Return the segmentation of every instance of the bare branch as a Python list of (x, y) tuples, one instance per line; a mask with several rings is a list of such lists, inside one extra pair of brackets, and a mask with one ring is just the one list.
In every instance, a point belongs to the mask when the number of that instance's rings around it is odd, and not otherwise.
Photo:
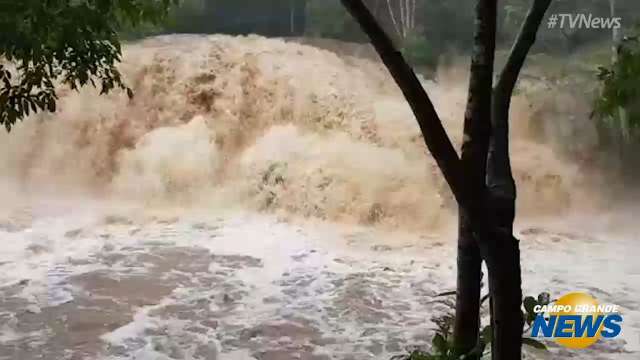
[(405, 0), (398, 0), (399, 4), (400, 20), (400, 25), (402, 29), (402, 34), (403, 40), (406, 36), (406, 17), (405, 4)]
[(395, 16), (390, 0), (386, 0), (387, 3), (390, 16), (391, 19), (395, 29), (397, 33), (400, 37), (402, 37), (402, 33), (399, 27), (396, 19)]
[(416, 13), (417, 4), (417, 0), (412, 0), (411, 23), (411, 28), (414, 29), (415, 29)]

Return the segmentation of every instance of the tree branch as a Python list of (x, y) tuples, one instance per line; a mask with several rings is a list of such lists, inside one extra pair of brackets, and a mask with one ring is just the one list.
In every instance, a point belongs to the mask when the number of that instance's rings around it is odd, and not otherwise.
[[(465, 185), (468, 189), (470, 204), (475, 207), (471, 211), (481, 212), (481, 207), (485, 202), (487, 193), (485, 184), (487, 157), (492, 128), (491, 121), (491, 106), (496, 29), (497, 0), (478, 0), (475, 9), (475, 24), (473, 49), (472, 53), (468, 96), (464, 122), (464, 141), (462, 147), (461, 160)], [(456, 312), (453, 335), (455, 348), (463, 353), (470, 353), (477, 346), (480, 324), (481, 256), (478, 239), (471, 224), (474, 219), (467, 209), (459, 207), (457, 278), (457, 289)], [(470, 355), (469, 359), (479, 359)]]
[(516, 83), (527, 56), (531, 48), (535, 42), (537, 33), (544, 16), (552, 0), (534, 0), (516, 39), (506, 63), (500, 75), (496, 88), (496, 92), (498, 96), (511, 96)]
[(400, 52), (394, 47), (393, 43), (361, 0), (340, 0), (345, 8), (360, 25), (362, 29), (368, 36), (372, 44), (395, 81), (402, 91), (416, 118), (427, 147), (436, 161), (455, 197), (459, 204), (466, 204), (466, 197), (464, 188), (461, 183), (461, 164), (457, 154), (428, 95), (412, 69), (407, 63)]
[(488, 158), (487, 171), (487, 184), (497, 211), (502, 215), (497, 217), (502, 219), (499, 225), (510, 232), (515, 214), (516, 185), (513, 178), (509, 154), (509, 113), (512, 94), (527, 56), (535, 41), (538, 29), (550, 4), (551, 0), (534, 0), (518, 35), (505, 65), (500, 75), (493, 93), (492, 108), (492, 123), (493, 129)]
[(476, 6), (475, 24), (473, 49), (471, 59), (469, 87), (464, 123), (464, 133), (461, 158), (462, 166), (466, 184), (473, 188), (472, 196), (477, 198), (484, 194), (487, 155), (491, 134), (491, 106), (495, 49), (497, 0), (478, 0)]

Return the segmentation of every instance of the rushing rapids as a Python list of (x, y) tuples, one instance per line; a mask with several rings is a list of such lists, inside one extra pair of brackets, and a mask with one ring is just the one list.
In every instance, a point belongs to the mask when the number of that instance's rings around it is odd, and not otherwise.
[[(61, 90), (57, 113), (33, 115), (7, 134), (0, 134), (1, 196), (6, 200), (0, 207), (0, 359), (36, 359), (43, 354), (59, 359), (383, 359), (402, 352), (407, 346), (427, 344), (435, 325), (429, 320), (450, 310), (446, 301), (435, 296), (455, 285), (454, 201), (427, 151), (411, 112), (383, 67), (377, 61), (283, 39), (218, 36), (162, 36), (126, 46), (121, 69), (136, 95), (132, 100), (120, 92), (101, 97), (93, 88), (75, 92)], [(512, 150), (515, 175), (519, 186), (519, 236), (522, 240), (525, 292), (586, 290), (604, 302), (619, 305), (625, 315), (624, 338), (579, 353), (553, 347), (552, 354), (528, 353), (531, 358), (635, 359), (640, 348), (640, 319), (637, 300), (640, 268), (623, 254), (639, 250), (631, 210), (611, 209), (597, 173), (589, 167), (589, 148), (595, 130), (578, 116), (569, 120), (547, 108), (537, 81), (525, 81), (512, 106)], [(452, 66), (439, 72), (436, 81), (423, 81), (454, 141), (458, 144), (467, 90), (463, 67)], [(587, 144), (572, 158), (557, 150), (563, 141)], [(565, 94), (551, 95), (576, 111), (583, 104)]]
[[(354, 223), (379, 223), (407, 229), (423, 229), (440, 224), (452, 214), (442, 210), (451, 208), (450, 195), (425, 148), (413, 116), (384, 69), (375, 61), (339, 56), (334, 53), (294, 43), (258, 37), (195, 36), (171, 36), (152, 39), (128, 47), (122, 69), (136, 96), (131, 102), (123, 93), (100, 97), (96, 91), (63, 92), (58, 113), (30, 118), (9, 135), (3, 134), (0, 146), (4, 176), (29, 189), (43, 185), (81, 189), (104, 195), (152, 201), (197, 202), (207, 207), (238, 205), (249, 209)], [(563, 161), (545, 144), (537, 143), (528, 135), (531, 121), (540, 121), (525, 95), (514, 99), (514, 160), (516, 177), (521, 183), (519, 209), (525, 213), (557, 214), (577, 206), (584, 206), (585, 174), (573, 163)], [(453, 70), (443, 71), (439, 84), (425, 82), (452, 137), (459, 138), (466, 91), (465, 80)]]

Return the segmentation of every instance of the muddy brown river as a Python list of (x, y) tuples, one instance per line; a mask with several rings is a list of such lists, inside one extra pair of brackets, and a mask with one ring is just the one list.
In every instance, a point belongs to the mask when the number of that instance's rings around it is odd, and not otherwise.
[[(120, 92), (101, 97), (95, 90), (61, 91), (57, 113), (32, 115), (8, 134), (0, 132), (0, 304), (0, 359), (192, 360), (388, 359), (413, 347), (427, 347), (435, 329), (433, 318), (450, 313), (452, 299), (436, 295), (455, 288), (455, 205), (438, 169), (426, 150), (412, 114), (380, 62), (342, 51), (338, 43), (332, 51), (279, 38), (213, 36), (164, 36), (126, 45), (121, 70), (136, 95), (132, 101)], [(588, 350), (569, 350), (549, 342), (550, 352), (526, 349), (526, 359), (640, 360), (640, 262), (635, 259), (640, 250), (639, 210), (612, 200), (607, 191), (614, 181), (587, 162), (595, 152), (595, 131), (583, 99), (550, 90), (548, 84), (524, 80), (512, 105), (512, 160), (519, 193), (517, 235), (522, 241), (523, 287), (528, 296), (549, 290), (555, 297), (571, 291), (587, 291), (601, 302), (620, 305), (624, 319), (621, 337), (600, 341)], [(467, 84), (464, 70), (455, 66), (439, 71), (436, 81), (422, 80), (455, 143), (459, 146)], [(565, 153), (568, 146), (580, 155)]]

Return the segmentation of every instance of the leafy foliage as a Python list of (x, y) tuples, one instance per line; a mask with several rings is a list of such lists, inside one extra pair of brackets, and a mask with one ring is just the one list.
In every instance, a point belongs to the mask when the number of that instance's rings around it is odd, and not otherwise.
[[(602, 86), (602, 90), (595, 104), (595, 114), (609, 125), (614, 127), (619, 126), (621, 131), (625, 132), (624, 138), (636, 137), (640, 132), (640, 35), (626, 37), (617, 48), (617, 60), (609, 67), (600, 67), (598, 77)], [(621, 120), (621, 115), (627, 118)]]
[[(538, 294), (537, 298), (530, 296), (525, 297), (523, 301), (523, 317), (525, 321), (528, 326), (524, 331), (525, 334), (530, 330), (533, 322), (538, 315), (534, 310), (536, 306), (540, 305), (541, 306), (548, 305), (552, 302), (550, 294), (546, 292)], [(542, 350), (547, 350), (546, 345), (543, 343), (533, 338), (523, 337), (522, 340), (523, 345)]]
[(165, 17), (171, 4), (178, 0), (0, 0), (0, 122), (9, 132), (15, 123), (32, 113), (43, 111), (55, 112), (57, 99), (56, 88), (58, 82), (74, 91), (87, 84), (99, 87), (101, 93), (105, 94), (116, 88), (126, 90), (129, 96), (133, 96), (131, 90), (125, 85), (116, 65), (121, 59), (122, 52), (118, 31), (122, 25), (134, 26), (149, 22), (156, 22)]
[(402, 50), (407, 60), (413, 65), (417, 65), (426, 66), (432, 69), (436, 68), (438, 64), (438, 54), (435, 49), (433, 44), (430, 40), (416, 34), (409, 34), (404, 42)]
[[(487, 355), (489, 346), (491, 344), (493, 331), (491, 325), (483, 327), (479, 337), (477, 346), (469, 353), (463, 354), (454, 347), (453, 342), (453, 329), (455, 318), (451, 312), (431, 319), (437, 326), (436, 332), (432, 340), (431, 348), (427, 351), (422, 349), (410, 349), (407, 354), (398, 355), (391, 358), (391, 360), (456, 360), (475, 359)], [(536, 305), (549, 305), (552, 301), (549, 293), (543, 292), (536, 297), (528, 296), (523, 299), (523, 317), (529, 327), (522, 333), (527, 333), (537, 314), (533, 311)], [(545, 344), (533, 338), (523, 336), (522, 341), (523, 345), (540, 350), (548, 350)], [(455, 291), (450, 291), (439, 294), (438, 297), (456, 295)], [(485, 306), (488, 296), (484, 296), (481, 302), (481, 306)], [(450, 304), (453, 311), (455, 304), (444, 301), (438, 301), (444, 304)]]
[(327, 38), (332, 38), (350, 41), (364, 41), (366, 37), (362, 32), (358, 25), (344, 9), (339, 0), (307, 0), (306, 12), (308, 16), (307, 25), (305, 31), (308, 36)]

